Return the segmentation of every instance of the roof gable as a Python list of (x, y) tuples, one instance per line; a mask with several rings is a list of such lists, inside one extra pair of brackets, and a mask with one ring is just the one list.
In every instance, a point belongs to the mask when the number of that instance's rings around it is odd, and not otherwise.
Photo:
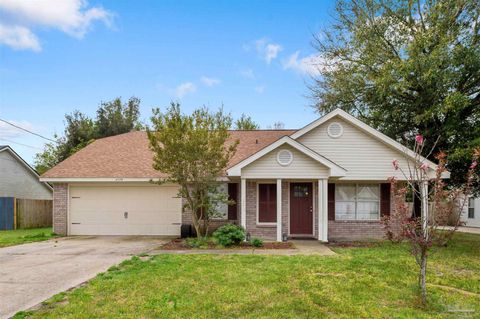
[[(292, 139), (297, 139), (335, 117), (338, 117), (349, 123), (364, 132), (380, 141), (387, 146), (396, 150), (406, 155), (411, 159), (415, 159), (415, 152), (403, 145), (377, 130), (361, 121), (355, 117), (346, 112), (341, 109), (337, 108), (337, 109), (314, 121), (305, 126), (291, 135)], [(423, 157), (421, 157), (423, 161), (427, 162), (433, 170), (438, 166), (431, 161)]]
[(50, 191), (53, 190), (51, 186), (48, 183), (39, 181), (39, 175), (35, 169), (34, 169), (22, 158), (9, 146), (7, 145), (2, 145), (4, 146), (0, 146), (0, 152), (7, 152), (18, 162), (25, 168), (28, 173), (32, 175), (36, 178), (38, 182), (42, 184), (50, 190)]
[(264, 148), (263, 148), (251, 156), (246, 158), (237, 164), (227, 170), (227, 175), (232, 176), (241, 176), (241, 169), (243, 168), (283, 145), (287, 144), (302, 153), (330, 169), (330, 176), (334, 177), (338, 177), (345, 176), (346, 170), (330, 160), (324, 157), (319, 154), (308, 148), (304, 145), (294, 140), (290, 136), (285, 136)]

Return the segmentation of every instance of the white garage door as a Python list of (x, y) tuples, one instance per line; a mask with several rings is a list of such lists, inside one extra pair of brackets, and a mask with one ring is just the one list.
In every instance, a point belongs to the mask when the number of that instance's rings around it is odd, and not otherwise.
[(179, 235), (181, 222), (181, 199), (177, 197), (178, 187), (170, 186), (78, 186), (71, 186), (69, 193), (70, 198), (69, 221), (69, 235)]

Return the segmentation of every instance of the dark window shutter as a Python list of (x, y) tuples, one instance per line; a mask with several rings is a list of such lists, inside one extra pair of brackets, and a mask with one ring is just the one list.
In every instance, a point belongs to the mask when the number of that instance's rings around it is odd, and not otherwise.
[(328, 186), (328, 220), (335, 220), (335, 184), (331, 183), (329, 183)]
[(388, 216), (390, 215), (391, 207), (391, 187), (390, 183), (382, 183), (380, 186), (380, 215), (383, 216)]
[(276, 222), (276, 184), (259, 184), (259, 196), (258, 203), (259, 207), (258, 214), (259, 212), (258, 221), (261, 222)]
[(232, 205), (228, 205), (228, 219), (231, 220), (237, 220), (237, 211), (238, 205), (237, 206), (238, 197), (238, 184), (236, 183), (229, 183), (228, 186), (228, 190), (229, 200), (236, 202)]

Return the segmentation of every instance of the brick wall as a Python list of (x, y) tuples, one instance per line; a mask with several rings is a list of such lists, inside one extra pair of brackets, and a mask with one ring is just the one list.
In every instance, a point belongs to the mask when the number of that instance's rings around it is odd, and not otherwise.
[(382, 225), (379, 221), (331, 221), (331, 219), (328, 223), (328, 241), (352, 241), (361, 240), (376, 239), (380, 239), (384, 238), (385, 232)]
[(67, 224), (68, 202), (68, 184), (64, 183), (55, 183), (53, 186), (53, 230), (56, 234), (63, 235), (67, 235)]

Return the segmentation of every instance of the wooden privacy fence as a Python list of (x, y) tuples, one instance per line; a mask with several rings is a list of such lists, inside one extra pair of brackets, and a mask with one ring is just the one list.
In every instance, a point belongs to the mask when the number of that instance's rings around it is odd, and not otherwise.
[(31, 228), (48, 227), (52, 226), (52, 200), (43, 200), (21, 199), (16, 199), (16, 211), (17, 215), (16, 220), (17, 228)]
[(22, 228), (29, 228), (48, 227), (52, 226), (52, 212), (53, 200), (47, 200), (21, 199), (10, 197), (0, 197), (0, 230), (4, 230)]

